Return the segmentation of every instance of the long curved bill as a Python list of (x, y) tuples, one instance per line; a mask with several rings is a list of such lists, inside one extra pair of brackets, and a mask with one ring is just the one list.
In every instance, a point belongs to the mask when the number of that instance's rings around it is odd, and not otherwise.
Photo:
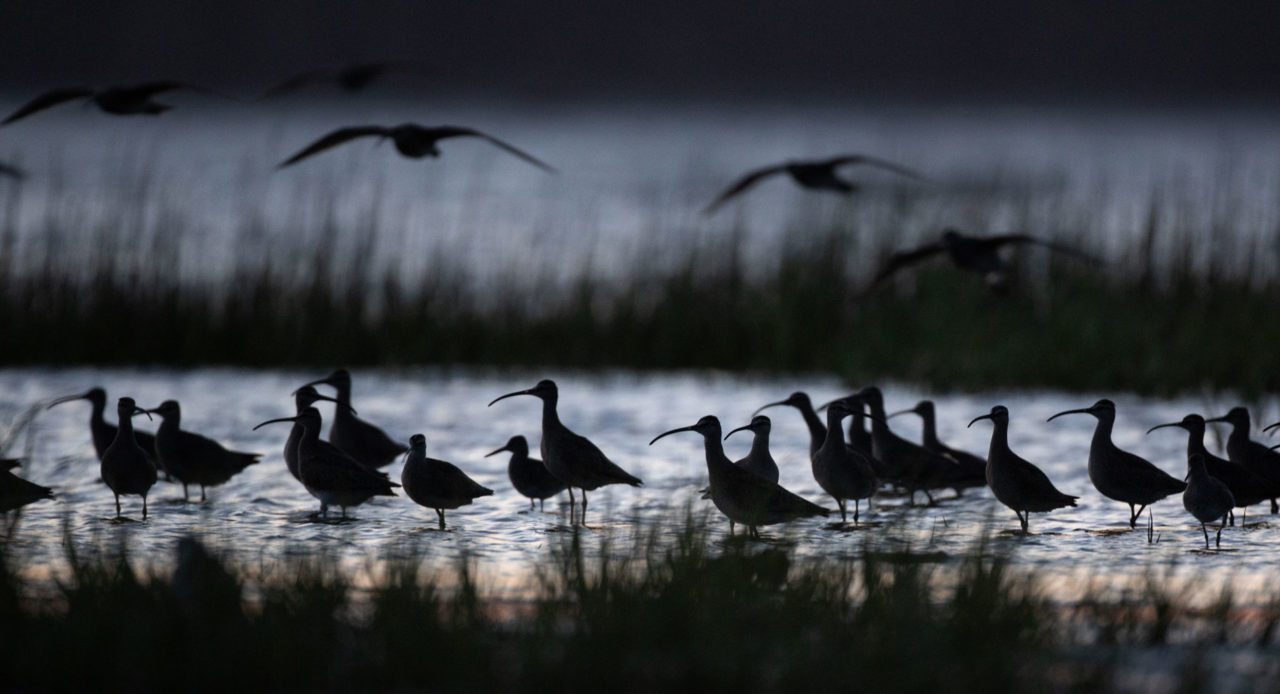
[(1149, 434), (1154, 431), (1163, 428), (1173, 427), (1177, 427), (1181, 428), (1182, 426), (1181, 422), (1174, 422), (1170, 423), (1166, 423), (1154, 426), (1147, 430), (1146, 434)]
[(320, 394), (316, 395), (317, 400), (332, 402), (339, 406), (343, 407), (353, 415), (358, 415), (357, 410), (349, 404), (342, 403), (336, 398)]
[(498, 448), (489, 453), (485, 454), (484, 458), (490, 457), (509, 450), (506, 446)]
[(657, 436), (648, 443), (650, 445), (663, 438), (672, 434), (683, 432), (695, 431), (694, 426), (688, 426), (675, 429), (665, 432)]
[(1276, 423), (1269, 425), (1262, 429), (1263, 433), (1268, 433), (1275, 429), (1280, 428), (1280, 422), (1276, 422)]
[(909, 408), (911, 409), (906, 409), (887, 414), (885, 418), (886, 420), (891, 419), (900, 415), (909, 414), (916, 414), (917, 410), (914, 408)]
[(1079, 409), (1074, 409), (1060, 412), (1049, 417), (1046, 421), (1052, 421), (1057, 418), (1065, 415), (1074, 414), (1092, 414), (1092, 410), (1088, 408), (1083, 408)]
[(272, 423), (293, 422), (297, 422), (299, 418), (296, 416), (292, 417), (286, 417), (273, 419), (265, 421), (255, 426), (253, 429), (255, 431), (264, 426)]
[(488, 406), (491, 406), (497, 402), (512, 397), (520, 395), (531, 395), (533, 391), (529, 390), (522, 390), (503, 395), (496, 398), (489, 403)]
[(762, 406), (752, 413), (752, 416), (758, 415), (761, 412), (766, 409), (778, 406), (782, 406), (790, 404), (785, 400), (781, 401), (773, 402)]
[(753, 424), (748, 424), (732, 430), (725, 435), (723, 440), (726, 440), (736, 432), (754, 430)]
[(58, 405), (79, 400), (84, 400), (88, 399), (88, 393), (83, 393), (81, 394), (71, 395), (60, 397), (47, 404), (45, 408), (46, 410)]
[(1211, 418), (1205, 419), (1205, 424), (1212, 423), (1225, 423), (1229, 420), (1224, 416), (1221, 417)]
[(144, 409), (140, 407), (135, 406), (134, 410), (131, 414), (131, 416), (136, 416), (140, 414), (146, 415), (148, 419), (154, 421), (152, 417), (151, 418), (152, 411)]
[(975, 423), (982, 420), (989, 420), (993, 419), (992, 414), (986, 414), (975, 418), (967, 425), (967, 428), (971, 427)]

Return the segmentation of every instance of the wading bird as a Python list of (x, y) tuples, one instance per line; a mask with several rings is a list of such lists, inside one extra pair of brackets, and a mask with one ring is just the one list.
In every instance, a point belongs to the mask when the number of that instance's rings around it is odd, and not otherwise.
[(883, 169), (913, 179), (924, 180), (923, 176), (907, 168), (883, 159), (862, 155), (845, 155), (823, 160), (803, 160), (791, 161), (765, 167), (748, 172), (719, 194), (702, 212), (707, 215), (712, 214), (728, 201), (742, 194), (765, 179), (778, 174), (787, 174), (794, 183), (805, 189), (830, 191), (846, 194), (856, 193), (860, 188), (850, 181), (840, 177), (837, 172), (840, 167), (860, 165)]
[(877, 388), (869, 385), (856, 395), (869, 407), (871, 415), (871, 433), (874, 455), (889, 469), (894, 471), (894, 480), (906, 488), (913, 504), (916, 491), (924, 492), (931, 506), (935, 503), (930, 490), (950, 488), (963, 482), (964, 471), (955, 461), (896, 435), (888, 426), (882, 392)]
[(119, 424), (116, 436), (101, 457), (100, 472), (102, 478), (115, 495), (116, 519), (122, 520), (120, 500), (120, 495), (141, 495), (143, 504), (142, 509), (143, 520), (147, 520), (147, 497), (150, 489), (157, 481), (156, 467), (135, 440), (131, 417), (141, 414), (150, 416), (147, 411), (137, 406), (132, 398), (125, 397), (118, 400), (117, 415)]
[(1130, 527), (1135, 528), (1138, 519), (1147, 506), (1186, 489), (1186, 484), (1169, 475), (1145, 459), (1116, 447), (1111, 437), (1116, 414), (1115, 404), (1106, 398), (1087, 408), (1069, 410), (1055, 414), (1046, 421), (1070, 414), (1090, 414), (1098, 420), (1090, 446), (1087, 465), (1088, 475), (1095, 488), (1105, 497), (1128, 504), (1130, 508)]
[(709, 487), (712, 503), (733, 523), (747, 525), (750, 536), (759, 538), (758, 527), (787, 522), (801, 518), (829, 515), (829, 511), (808, 501), (765, 479), (729, 461), (723, 450), (721, 425), (716, 417), (708, 415), (701, 418), (696, 424), (667, 431), (650, 440), (650, 445), (667, 436), (682, 432), (694, 432), (702, 435), (709, 480)]
[(410, 123), (393, 126), (356, 126), (337, 129), (322, 137), (279, 164), (277, 168), (283, 169), (319, 153), (359, 138), (374, 137), (380, 142), (390, 139), (398, 153), (412, 159), (442, 156), (437, 144), (442, 140), (462, 137), (479, 138), (547, 172), (556, 173), (554, 168), (511, 144), (472, 128), (453, 126), (428, 127)]
[(1232, 430), (1227, 439), (1226, 450), (1230, 461), (1242, 466), (1263, 480), (1268, 484), (1271, 510), (1274, 515), (1279, 511), (1277, 500), (1280, 495), (1280, 454), (1257, 442), (1250, 439), (1251, 420), (1248, 410), (1243, 407), (1235, 407), (1222, 417), (1206, 420), (1206, 423), (1223, 422), (1231, 424)]
[(303, 424), (304, 432), (298, 446), (300, 479), (307, 491), (322, 503), (318, 516), (326, 519), (329, 506), (338, 506), (345, 520), (347, 508), (359, 506), (375, 496), (396, 496), (392, 488), (401, 486), (389, 481), (386, 476), (365, 466), (335, 446), (324, 446), (319, 438), (321, 426), (320, 412), (314, 407), (309, 407), (296, 416), (269, 420), (255, 426), (254, 430), (271, 423), (294, 422)]
[(624, 470), (607, 458), (604, 453), (589, 440), (573, 432), (560, 421), (557, 411), (558, 391), (556, 384), (548, 379), (543, 379), (531, 389), (504, 394), (490, 402), (489, 406), (504, 399), (521, 395), (535, 396), (542, 401), (542, 423), (541, 452), (544, 463), (552, 475), (564, 483), (569, 489), (571, 517), (575, 503), (573, 488), (582, 489), (582, 517), (584, 521), (587, 507), (587, 491), (614, 484), (642, 485), (642, 481)]
[(1188, 458), (1188, 474), (1186, 487), (1183, 496), (1184, 508), (1200, 522), (1204, 534), (1206, 550), (1209, 546), (1209, 539), (1205, 523), (1219, 521), (1216, 537), (1216, 546), (1220, 548), (1221, 533), (1227, 522), (1227, 517), (1237, 503), (1227, 485), (1213, 476), (1207, 471), (1204, 457), (1199, 454), (1191, 454)]
[[(1188, 432), (1187, 456), (1189, 461), (1192, 455), (1201, 455), (1208, 474), (1224, 483), (1230, 491), (1237, 507), (1246, 509), (1242, 516), (1242, 525), (1247, 511), (1247, 507), (1269, 499), (1267, 482), (1239, 464), (1219, 457), (1210, 453), (1204, 445), (1204, 437), (1206, 426), (1204, 418), (1197, 414), (1188, 414), (1181, 421), (1157, 425), (1149, 429), (1148, 434), (1158, 429), (1172, 427), (1181, 428)], [(1229, 512), (1229, 522), (1234, 526), (1234, 511)]]
[(542, 461), (529, 456), (527, 440), (522, 436), (517, 435), (510, 438), (505, 445), (489, 453), (484, 457), (489, 457), (505, 451), (512, 454), (508, 464), (508, 476), (516, 491), (530, 500), (530, 510), (534, 509), (534, 500), (538, 501), (540, 509), (544, 509), (545, 500), (565, 491), (566, 485), (550, 473)]
[(161, 94), (182, 89), (212, 93), (185, 83), (173, 81), (158, 81), (132, 85), (112, 86), (100, 89), (84, 87), (58, 88), (41, 94), (19, 108), (1, 122), (0, 126), (7, 125), (39, 112), (71, 101), (87, 99), (105, 113), (122, 116), (141, 115), (159, 115), (174, 108), (170, 105), (155, 101), (155, 97)]
[(1016, 513), (1024, 534), (1029, 532), (1029, 513), (1034, 512), (1045, 513), (1059, 508), (1076, 506), (1077, 497), (1060, 492), (1039, 468), (1014, 453), (1008, 445), (1009, 414), (1006, 407), (997, 405), (987, 414), (974, 418), (968, 426), (982, 420), (992, 420), (993, 430), (986, 471), (988, 483), (996, 499)]
[[(304, 431), (303, 425), (299, 422), (295, 422), (286, 441), (284, 452), (284, 458), (290, 474), (296, 479), (301, 481), (298, 469), (298, 446)], [(295, 414), (299, 414), (319, 401), (326, 401), (335, 403), (341, 408), (350, 409), (349, 405), (344, 405), (335, 398), (320, 394), (312, 386), (304, 386), (294, 392), (295, 402)], [(320, 441), (320, 445), (333, 445), (324, 441)]]
[(757, 415), (765, 409), (780, 406), (789, 406), (794, 408), (801, 414), (809, 433), (809, 453), (811, 458), (823, 444), (826, 438), (826, 427), (812, 405), (811, 399), (806, 393), (797, 391), (781, 401), (769, 403), (757, 409), (754, 414)]
[[(723, 437), (725, 441), (737, 431), (751, 431), (754, 435), (748, 455), (734, 462), (734, 464), (767, 480), (775, 483), (779, 482), (779, 470), (769, 450), (769, 435), (771, 428), (771, 423), (768, 417), (761, 415), (755, 415), (750, 423), (729, 432)], [(711, 491), (709, 486), (699, 490), (702, 499), (711, 499)], [(733, 534), (735, 522), (730, 519), (730, 533)]]
[(415, 503), (436, 511), (441, 531), (446, 528), (445, 511), (471, 504), (475, 498), (492, 495), (494, 491), (477, 483), (451, 463), (426, 456), (424, 434), (414, 434), (410, 440), (410, 447), (401, 476), (401, 483), (405, 492)]
[(281, 82), (264, 92), (261, 98), (271, 98), (285, 95), (313, 85), (331, 84), (345, 92), (354, 94), (363, 91), (391, 74), (424, 75), (428, 73), (421, 65), (407, 61), (381, 61), (375, 62), (349, 64), (337, 70), (318, 70), (297, 74)]
[(966, 235), (954, 229), (949, 228), (944, 230), (940, 241), (926, 244), (912, 250), (894, 253), (876, 275), (863, 293), (869, 293), (897, 272), (944, 253), (958, 269), (980, 275), (992, 291), (1002, 292), (1008, 289), (1008, 264), (999, 251), (1004, 246), (1022, 244), (1040, 245), (1054, 251), (1094, 262), (1100, 262), (1095, 258), (1076, 249), (1024, 234), (1010, 234), (980, 237)]
[(847, 500), (855, 500), (854, 523), (858, 524), (860, 500), (870, 498), (877, 491), (879, 484), (873, 465), (869, 459), (846, 445), (841, 426), (842, 419), (852, 416), (865, 417), (859, 404), (855, 410), (854, 405), (847, 400), (837, 400), (827, 405), (827, 434), (823, 444), (811, 460), (812, 473), (821, 488), (835, 499), (840, 510), (842, 523), (847, 521)]
[[(33, 483), (14, 474), (12, 470), (20, 466), (20, 461), (15, 459), (2, 459), (0, 463), (0, 514), (6, 514), (19, 511), (24, 506), (46, 499), (55, 499), (52, 489)], [(11, 535), (18, 522), (18, 512), (13, 517), (9, 522), (6, 533)]]
[(393, 439), (379, 428), (358, 418), (351, 404), (352, 384), (350, 373), (345, 369), (338, 369), (325, 378), (307, 383), (303, 387), (325, 385), (333, 387), (337, 394), (333, 422), (330, 427), (329, 441), (344, 452), (371, 469), (381, 468), (392, 463), (408, 449), (405, 445)]
[(198, 434), (181, 429), (181, 409), (178, 401), (168, 400), (148, 412), (160, 415), (162, 420), (156, 435), (156, 449), (161, 465), (183, 485), (184, 500), (189, 500), (188, 484), (199, 484), (201, 493), (200, 502), (206, 501), (206, 488), (220, 486), (251, 465), (256, 464), (262, 454), (231, 451), (214, 441)]
[[(91, 438), (99, 461), (116, 438), (118, 430), (116, 426), (105, 421), (104, 415), (107, 399), (106, 391), (99, 387), (94, 387), (82, 394), (61, 397), (49, 403), (45, 409), (50, 409), (60, 404), (82, 400), (88, 401), (91, 405), (89, 424)], [(158, 467), (158, 461), (155, 451), (155, 438), (153, 434), (134, 430), (133, 437), (153, 466)]]
[(955, 476), (953, 490), (959, 497), (964, 489), (986, 486), (986, 460), (980, 456), (958, 449), (952, 448), (941, 442), (936, 433), (936, 418), (934, 402), (926, 399), (918, 402), (913, 408), (895, 412), (886, 416), (886, 420), (904, 414), (916, 414), (922, 419), (922, 434), (921, 441), (924, 448), (954, 461), (960, 469)]

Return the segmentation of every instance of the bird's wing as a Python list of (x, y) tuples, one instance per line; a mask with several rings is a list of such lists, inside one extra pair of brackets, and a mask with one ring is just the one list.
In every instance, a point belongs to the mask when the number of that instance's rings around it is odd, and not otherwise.
[(265, 91), (260, 95), (259, 99), (267, 99), (281, 96), (295, 91), (303, 87), (321, 80), (326, 77), (325, 73), (313, 71), (295, 75), (278, 83)]
[(611, 460), (590, 440), (575, 433), (570, 432), (571, 436), (569, 445), (576, 450), (578, 456), (584, 459), (594, 459), (594, 468), (588, 473), (596, 478), (614, 482), (625, 483), (635, 487), (643, 484), (641, 480), (627, 472)]
[(492, 494), (493, 491), (479, 484), (459, 468), (445, 461), (436, 461), (445, 465), (443, 471), (447, 480), (446, 485), (451, 493), (456, 493), (473, 498)]
[(82, 87), (56, 89), (43, 93), (22, 106), (2, 121), (0, 125), (7, 125), (28, 116), (72, 100), (90, 97), (94, 94), (91, 89)]
[(429, 129), (437, 140), (459, 137), (475, 137), (483, 139), (517, 157), (545, 171), (552, 173), (557, 173), (556, 169), (526, 152), (502, 140), (477, 130), (471, 128), (455, 126), (442, 126)]
[(712, 214), (721, 207), (724, 203), (749, 189), (763, 179), (786, 170), (788, 164), (779, 164), (754, 170), (746, 174), (723, 191), (703, 210), (703, 214), (708, 215)]
[(1009, 244), (1028, 244), (1037, 245), (1093, 262), (1101, 264), (1102, 260), (1092, 255), (1075, 248), (1026, 234), (1009, 234), (995, 235), (982, 238), (972, 239), (977, 243), (994, 249)]
[(883, 169), (905, 177), (923, 181), (929, 179), (921, 174), (911, 169), (883, 159), (864, 155), (845, 155), (832, 158), (823, 162), (827, 166), (835, 167), (851, 165), (863, 165)]
[(8, 177), (16, 181), (22, 181), (26, 175), (24, 171), (17, 166), (1, 162), (0, 163), (0, 177)]
[(277, 168), (284, 168), (316, 154), (358, 138), (372, 136), (384, 136), (388, 134), (388, 129), (380, 126), (358, 126), (337, 129), (320, 138), (281, 163)]
[(869, 291), (900, 270), (923, 261), (934, 255), (943, 251), (943, 246), (936, 242), (923, 245), (913, 250), (897, 252), (891, 255), (889, 259), (877, 273), (868, 287)]
[(163, 93), (180, 89), (190, 89), (195, 91), (208, 92), (209, 90), (182, 82), (174, 81), (156, 81), (152, 82), (142, 83), (130, 86), (130, 90), (149, 98)]

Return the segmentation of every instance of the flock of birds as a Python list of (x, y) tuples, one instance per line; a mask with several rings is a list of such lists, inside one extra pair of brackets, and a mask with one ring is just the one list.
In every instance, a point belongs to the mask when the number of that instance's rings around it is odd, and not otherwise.
[[(704, 416), (695, 423), (657, 434), (649, 444), (683, 431), (702, 435), (709, 485), (701, 492), (730, 522), (730, 535), (739, 523), (755, 538), (761, 527), (833, 513), (783, 488), (769, 446), (771, 420), (759, 412), (782, 405), (797, 410), (809, 430), (811, 471), (819, 487), (835, 502), (842, 521), (859, 524), (861, 502), (883, 493), (902, 492), (912, 505), (920, 493), (933, 505), (935, 491), (989, 487), (996, 500), (1016, 513), (1022, 534), (1029, 532), (1029, 515), (1074, 506), (1078, 497), (1061, 492), (1038, 467), (1016, 454), (1008, 444), (1009, 410), (999, 405), (968, 423), (990, 420), (993, 430), (986, 458), (946, 446), (937, 438), (934, 405), (928, 399), (907, 410), (887, 414), (880, 389), (870, 386), (816, 408), (803, 391), (759, 408), (749, 423), (725, 433), (717, 416)], [(288, 472), (321, 504), (317, 517), (327, 519), (330, 507), (338, 507), (342, 514), (378, 496), (395, 496), (399, 488), (414, 502), (436, 512), (440, 529), (446, 528), (445, 513), (493, 493), (449, 462), (427, 457), (425, 435), (418, 433), (403, 444), (359, 417), (353, 406), (351, 374), (342, 368), (293, 392), (295, 416), (267, 420), (253, 429), (277, 423), (292, 423), (283, 456)], [(1048, 418), (1087, 414), (1098, 420), (1088, 455), (1088, 478), (1104, 497), (1127, 504), (1131, 529), (1151, 504), (1180, 493), (1185, 508), (1200, 524), (1208, 548), (1208, 524), (1217, 523), (1216, 542), (1220, 547), (1223, 527), (1235, 523), (1234, 510), (1270, 501), (1272, 514), (1280, 510), (1280, 452), (1250, 439), (1250, 415), (1242, 406), (1212, 420), (1193, 414), (1147, 431), (1176, 426), (1187, 431), (1187, 475), (1181, 480), (1111, 442), (1116, 407), (1106, 398), (1086, 408), (1069, 410)], [(141, 496), (143, 520), (147, 519), (147, 495), (162, 476), (184, 485), (198, 485), (205, 501), (207, 487), (217, 487), (259, 460), (261, 454), (232, 451), (208, 438), (181, 428), (181, 409), (175, 400), (146, 410), (127, 397), (117, 399), (118, 425), (104, 421), (108, 395), (100, 388), (50, 401), (47, 408), (85, 399), (91, 404), (90, 431), (100, 463), (101, 478), (115, 496), (116, 520), (123, 520), (120, 496)], [(597, 446), (562, 423), (557, 412), (558, 387), (544, 379), (531, 388), (501, 395), (488, 404), (527, 395), (541, 400), (541, 460), (530, 457), (526, 438), (517, 435), (488, 455), (510, 452), (508, 474), (513, 488), (533, 505), (568, 491), (571, 522), (586, 519), (587, 493), (612, 484), (642, 485), (642, 480), (614, 463)], [(0, 511), (9, 512), (54, 496), (51, 490), (14, 475), (18, 461), (5, 460), (0, 471)], [(1203, 441), (1207, 423), (1230, 423), (1225, 459), (1208, 452)], [(890, 429), (889, 419), (911, 413), (923, 419), (921, 443), (907, 440)], [(727, 458), (722, 441), (743, 430), (755, 437), (747, 456), (735, 462)], [(154, 435), (134, 430), (133, 418), (156, 415), (162, 420)], [(327, 442), (323, 438), (319, 401), (333, 402), (334, 414)], [(398, 485), (380, 470), (403, 456), (405, 461)], [(332, 387), (334, 395), (321, 394), (315, 386)]]
[[(1094, 257), (1073, 248), (1025, 234), (971, 236), (947, 227), (937, 241), (892, 254), (865, 290), (872, 291), (899, 271), (943, 254), (959, 269), (981, 276), (993, 292), (1007, 291), (1007, 261), (999, 254), (1002, 248), (1012, 245), (1035, 245), (1097, 263)], [(278, 170), (287, 168), (335, 148), (359, 140), (390, 141), (399, 154), (409, 159), (438, 158), (442, 141), (462, 138), (479, 139), (550, 174), (557, 169), (517, 146), (475, 128), (451, 125), (428, 126), (412, 123), (393, 125), (365, 124), (338, 128), (321, 136), (279, 163)], [(786, 161), (749, 171), (730, 184), (702, 211), (710, 215), (767, 179), (784, 175), (803, 189), (850, 195), (859, 191), (858, 183), (841, 176), (841, 169), (859, 166), (883, 170), (908, 179), (928, 182), (928, 178), (909, 168), (871, 155), (849, 154), (822, 159)], [(80, 100), (113, 116), (160, 116), (174, 107), (158, 98), (183, 89), (226, 98), (234, 98), (184, 82), (158, 81), (96, 88), (84, 86), (56, 88), (38, 95), (0, 121), (1, 128), (60, 105)], [(396, 72), (423, 74), (424, 67), (411, 63), (381, 62), (350, 65), (335, 71), (315, 71), (293, 76), (263, 93), (262, 98), (279, 97), (319, 83), (328, 83), (348, 92), (358, 92)], [(0, 162), (0, 178), (22, 179), (26, 174), (16, 165)]]

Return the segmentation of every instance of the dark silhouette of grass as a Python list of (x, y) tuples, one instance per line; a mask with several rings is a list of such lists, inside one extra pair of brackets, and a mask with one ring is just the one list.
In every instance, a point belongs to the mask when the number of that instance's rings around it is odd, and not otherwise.
[(0, 624), (9, 646), (0, 650), (6, 688), (38, 690), (109, 686), (144, 691), (181, 685), (198, 689), (357, 690), (652, 691), (675, 686), (739, 691), (822, 690), (857, 684), (893, 691), (1016, 691), (1102, 687), (1127, 667), (1157, 681), (1196, 684), (1218, 648), (1234, 663), (1256, 647), (1258, 667), (1237, 670), (1242, 683), (1263, 686), (1275, 678), (1274, 604), (1248, 608), (1228, 594), (1207, 609), (1192, 610), (1186, 596), (1155, 577), (1146, 590), (1105, 601), (1100, 590), (1071, 608), (1049, 599), (1033, 573), (1011, 571), (1006, 554), (982, 541), (968, 556), (938, 563), (929, 555), (856, 551), (841, 559), (798, 559), (783, 545), (711, 542), (701, 521), (691, 520), (674, 540), (649, 530), (589, 553), (574, 533), (554, 542), (531, 584), (487, 593), (466, 559), (441, 566), (419, 548), (391, 548), (381, 568), (349, 573), (327, 554), (288, 554), (274, 563), (234, 561), (190, 538), (179, 541), (173, 560), (138, 570), (123, 547), (68, 554), (69, 571), (54, 587), (1, 544)]
[[(1088, 209), (1073, 208), (1051, 229), (1030, 212), (1003, 228), (1024, 228), (1106, 257), (1100, 268), (1033, 250), (1021, 251), (1010, 296), (992, 296), (972, 277), (938, 262), (860, 299), (880, 259), (918, 240), (898, 232), (905, 219), (922, 234), (937, 234), (906, 199), (890, 197), (878, 225), (801, 218), (766, 257), (749, 254), (744, 234), (733, 226), (686, 237), (684, 228), (656, 231), (640, 242), (634, 263), (614, 273), (569, 267), (566, 278), (522, 279), (497, 267), (482, 281), (468, 274), (458, 256), (465, 248), (440, 246), (422, 271), (408, 278), (396, 264), (377, 260), (379, 244), (397, 245), (374, 206), (353, 228), (341, 228), (332, 213), (312, 214), (319, 221), (295, 234), (270, 233), (250, 210), (230, 241), (231, 270), (202, 280), (186, 246), (195, 234), (159, 212), (157, 221), (127, 210), (101, 229), (84, 230), (54, 214), (48, 229), (18, 231), (18, 195), (8, 198), (0, 232), (0, 361), (6, 364), (128, 364), (285, 366), (447, 364), (837, 372), (856, 382), (899, 378), (945, 388), (1052, 387), (1075, 390), (1123, 389), (1161, 393), (1231, 388), (1248, 395), (1280, 389), (1280, 294), (1277, 290), (1277, 248), (1233, 215), (1231, 206), (1213, 202), (1208, 228), (1200, 228), (1194, 203), (1157, 189), (1142, 228), (1118, 242), (1092, 233)], [(140, 182), (135, 195), (144, 200), (156, 195)], [(987, 193), (972, 193), (980, 210)]]

